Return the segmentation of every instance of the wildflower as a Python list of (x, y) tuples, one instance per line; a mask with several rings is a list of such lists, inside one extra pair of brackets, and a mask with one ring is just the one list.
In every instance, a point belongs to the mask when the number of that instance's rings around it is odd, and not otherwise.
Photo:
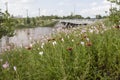
[(42, 50), (43, 49), (43, 45), (41, 45)]
[(81, 32), (81, 34), (86, 33), (86, 30), (83, 29)]
[(74, 39), (72, 39), (72, 42), (74, 42)]
[(13, 67), (14, 71), (18, 70), (17, 69), (16, 66)]
[(93, 33), (93, 30), (92, 29), (88, 30), (91, 32), (89, 33)]
[(64, 41), (64, 39), (63, 38), (59, 38), (59, 41), (60, 39), (63, 43)]
[(92, 46), (92, 43), (91, 42), (87, 42), (86, 45), (87, 46)]
[(85, 43), (83, 42), (81, 42), (81, 44), (83, 47)]
[(86, 38), (87, 41), (89, 41), (89, 38)]
[(29, 47), (32, 47), (33, 45), (34, 44), (30, 44)]
[(53, 44), (53, 46), (57, 44), (57, 42), (55, 41), (51, 43)]
[(69, 51), (72, 51), (73, 49), (74, 48), (70, 47), (66, 49)]
[(41, 46), (42, 50), (44, 46), (44, 43), (42, 43)]
[(64, 39), (62, 37), (61, 41), (64, 42)]
[(38, 53), (41, 55), (43, 55), (43, 51), (42, 51)]
[(1, 66), (5, 69), (9, 67), (9, 64), (6, 60), (5, 64), (4, 64)]

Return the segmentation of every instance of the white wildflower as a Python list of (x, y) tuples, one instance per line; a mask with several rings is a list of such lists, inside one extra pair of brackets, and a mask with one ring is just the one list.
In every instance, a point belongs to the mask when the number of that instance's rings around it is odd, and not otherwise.
[(87, 41), (89, 41), (89, 38), (86, 38)]
[(45, 43), (42, 43), (43, 47)]
[(72, 39), (72, 42), (74, 42), (74, 39)]
[(15, 72), (17, 69), (17, 67), (15, 66), (13, 68)]
[(43, 55), (43, 51), (42, 51), (38, 53), (41, 55)]
[(44, 46), (44, 43), (42, 43), (41, 46), (42, 50)]
[(82, 43), (80, 44), (84, 46), (85, 43), (84, 42), (80, 42)]
[(64, 41), (63, 37), (62, 39), (61, 39), (63, 43)]
[(57, 44), (57, 42), (55, 41), (51, 43), (53, 44), (53, 46)]
[(91, 29), (88, 31), (91, 33), (93, 33), (93, 30)]
[(42, 50), (43, 49), (43, 45), (41, 45)]
[(32, 47), (33, 45), (34, 44), (30, 44), (29, 47)]

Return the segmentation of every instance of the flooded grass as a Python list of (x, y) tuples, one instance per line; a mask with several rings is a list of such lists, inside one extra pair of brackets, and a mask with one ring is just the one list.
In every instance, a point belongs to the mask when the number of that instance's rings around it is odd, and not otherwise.
[(119, 80), (120, 78), (120, 29), (112, 28), (107, 28), (103, 26), (105, 25), (94, 25), (96, 26), (91, 26), (83, 29), (79, 28), (76, 28), (68, 30), (60, 31), (59, 34), (53, 36), (53, 38), (47, 39), (47, 43), (37, 43), (34, 45), (29, 46), (24, 48), (20, 48), (3, 53), (5, 54), (0, 55), (0, 80)]

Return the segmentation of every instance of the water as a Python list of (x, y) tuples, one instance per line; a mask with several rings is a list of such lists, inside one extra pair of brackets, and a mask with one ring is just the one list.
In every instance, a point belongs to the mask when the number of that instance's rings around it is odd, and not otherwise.
[(36, 41), (43, 41), (45, 36), (47, 37), (51, 35), (53, 32), (53, 28), (47, 27), (38, 27), (36, 28), (22, 29), (15, 30), (15, 35), (12, 37), (7, 37), (5, 36), (1, 38), (0, 45), (0, 52), (4, 51), (5, 49), (9, 49), (14, 47), (18, 47), (27, 46), (30, 44), (35, 42)]

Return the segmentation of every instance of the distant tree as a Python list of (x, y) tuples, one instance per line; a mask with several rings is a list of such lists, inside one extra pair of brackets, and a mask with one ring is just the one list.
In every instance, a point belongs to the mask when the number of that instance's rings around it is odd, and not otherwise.
[(71, 15), (67, 16), (63, 16), (63, 19), (82, 19), (84, 18), (80, 15)]
[(89, 16), (85, 18), (87, 19), (92, 19), (89, 17)]
[(73, 17), (73, 18), (78, 19), (82, 19), (84, 18), (80, 15), (76, 15), (74, 16)]
[(100, 15), (96, 15), (96, 19), (101, 19), (103, 17)]
[(36, 26), (36, 20), (33, 16), (32, 21), (32, 25), (35, 26)]
[(29, 24), (31, 23), (31, 21), (29, 17), (26, 18), (26, 23)]

